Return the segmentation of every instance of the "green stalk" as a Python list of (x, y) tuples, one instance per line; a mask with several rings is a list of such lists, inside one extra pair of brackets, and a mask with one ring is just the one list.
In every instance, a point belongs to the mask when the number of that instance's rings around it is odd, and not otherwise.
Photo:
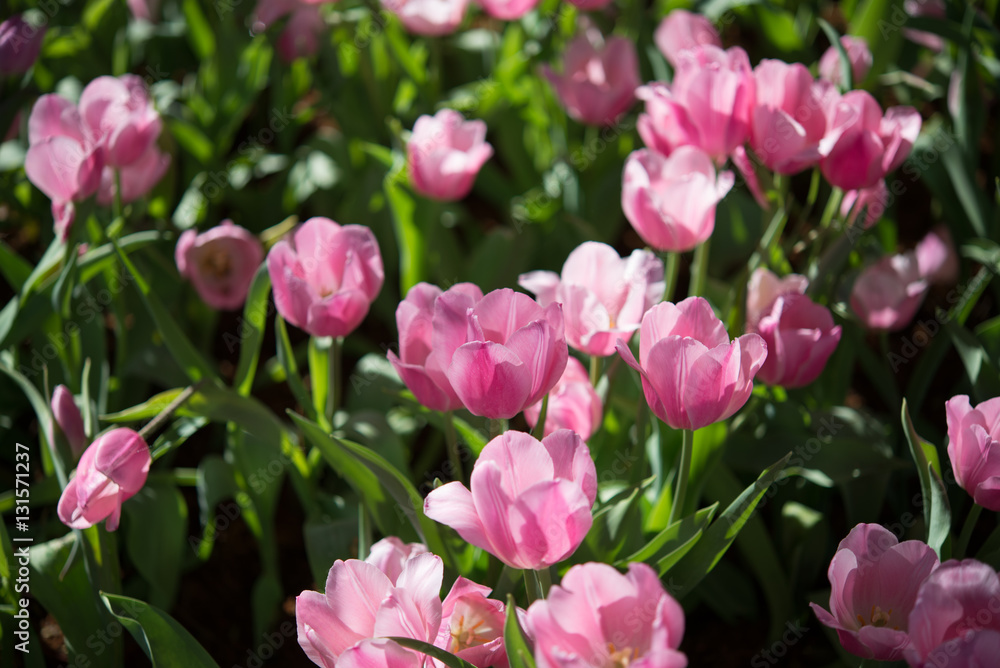
[(954, 551), (953, 558), (960, 559), (964, 558), (972, 533), (981, 513), (982, 509), (980, 505), (974, 503), (968, 514)]
[(443, 415), (444, 419), (444, 431), (449, 460), (453, 468), (453, 479), (460, 481), (464, 480), (464, 475), (460, 455), (458, 448), (457, 435), (453, 420), (454, 416), (452, 411), (445, 411)]
[(680, 253), (676, 252), (669, 252), (665, 254), (665, 285), (663, 301), (671, 301), (675, 292), (679, 273), (680, 263)]
[(504, 433), (508, 427), (508, 419), (500, 418), (498, 419), (489, 419), (488, 421), (491, 440), (496, 437)]
[(596, 355), (592, 355), (590, 359), (590, 381), (592, 386), (596, 387), (600, 379), (601, 373), (602, 361), (600, 357)]
[(544, 599), (545, 595), (538, 571), (526, 568), (523, 572), (524, 576), (528, 601), (529, 605), (537, 600)]
[(687, 488), (691, 465), (693, 446), (694, 430), (684, 429), (682, 432), (682, 446), (680, 467), (678, 471), (677, 484), (676, 491), (674, 496), (668, 521), (668, 526), (681, 519)]
[(547, 393), (543, 398), (541, 408), (537, 422), (531, 434), (534, 438), (541, 439), (544, 435), (544, 431), (547, 414), (549, 396)]
[(711, 237), (709, 237), (695, 249), (694, 258), (692, 269), (692, 278), (689, 291), (689, 296), (704, 296), (704, 291), (707, 280), (708, 263)]

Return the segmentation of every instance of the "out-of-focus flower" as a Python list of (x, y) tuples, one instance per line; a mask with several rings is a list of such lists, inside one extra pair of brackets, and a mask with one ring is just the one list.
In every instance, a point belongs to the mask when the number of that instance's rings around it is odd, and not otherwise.
[(932, 284), (950, 284), (957, 281), (959, 270), (959, 261), (950, 232), (945, 226), (941, 225), (932, 230), (919, 242), (914, 251), (917, 259), (920, 275), (926, 279)]
[(255, 274), (264, 258), (260, 242), (253, 234), (225, 219), (221, 224), (201, 234), (192, 229), (185, 231), (178, 240), (175, 250), (175, 258), (179, 273), (191, 280), (202, 299), (214, 308), (229, 310), (236, 309), (243, 305)]
[(151, 101), (144, 81), (136, 75), (127, 74), (120, 77), (102, 76), (90, 82), (81, 93), (79, 111), (84, 127), (91, 141), (102, 149), (105, 164), (114, 168), (122, 168), (140, 159), (156, 141), (161, 131), (162, 122)]
[(653, 413), (673, 428), (694, 430), (728, 418), (745, 404), (753, 388), (753, 379), (761, 367), (768, 353), (764, 340), (758, 334), (746, 334), (731, 342), (722, 322), (715, 316), (709, 303), (702, 297), (691, 297), (678, 303), (664, 302), (652, 307), (643, 318), (640, 330), (640, 357), (638, 362), (626, 344), (621, 340), (616, 348), (626, 362), (640, 373), (645, 397)]
[(275, 22), (286, 15), (311, 6), (316, 6), (332, 2), (332, 0), (258, 0), (256, 5), (251, 15), (251, 29), (253, 33), (262, 33)]
[(716, 205), (731, 189), (735, 179), (731, 171), (717, 172), (709, 156), (695, 146), (682, 146), (667, 157), (653, 151), (642, 149), (633, 152), (627, 159), (623, 174), (622, 207), (627, 218), (641, 238), (653, 248), (677, 252), (690, 250), (707, 239), (714, 229)]
[(299, 58), (309, 57), (316, 54), (319, 48), (319, 39), (325, 27), (319, 7), (315, 5), (308, 5), (297, 8), (292, 14), (276, 43), (278, 52), (284, 62), (290, 63)]
[(398, 537), (390, 536), (378, 541), (371, 546), (368, 557), (364, 561), (375, 566), (387, 576), (394, 586), (399, 576), (402, 572), (404, 566), (412, 559), (421, 554), (429, 552), (428, 548), (423, 543), (404, 543)]
[(493, 153), (493, 148), (485, 139), (487, 128), (482, 120), (466, 121), (459, 112), (449, 109), (443, 109), (433, 116), (424, 115), (417, 119), (407, 146), (408, 165), (411, 182), (417, 191), (430, 198), (447, 201), (462, 199), (468, 194), (480, 169)]
[(547, 598), (533, 602), (527, 613), (527, 631), (535, 639), (535, 659), (539, 668), (637, 666), (663, 668), (686, 668), (687, 657), (678, 650), (685, 628), (683, 608), (665, 590), (654, 570), (644, 563), (630, 563), (627, 574), (621, 574), (610, 565), (594, 562), (572, 566), (559, 585), (553, 586)]
[[(873, 56), (864, 38), (844, 35), (839, 39), (847, 54), (851, 66), (852, 80), (856, 85), (865, 79), (873, 63)], [(819, 73), (822, 78), (839, 86), (843, 85), (841, 74), (841, 61), (838, 49), (831, 45), (819, 60)]]
[(956, 479), (961, 487), (971, 495), (977, 504), (993, 511), (1000, 511), (1000, 397), (981, 402), (973, 409), (967, 395), (957, 395), (945, 403), (949, 438), (948, 453)]
[(478, 4), (482, 7), (485, 12), (491, 16), (503, 20), (512, 21), (520, 18), (536, 6), (539, 0), (477, 0)]
[(579, 435), (568, 430), (559, 430), (539, 441), (528, 434), (510, 430), (492, 440), (485, 446), (475, 464), (470, 479), (471, 492), (459, 481), (448, 483), (431, 491), (426, 498), (424, 510), (427, 517), (453, 528), (468, 542), (489, 552), (513, 568), (538, 570), (558, 563), (573, 553), (583, 540), (592, 525), (591, 509), (596, 498), (597, 484), (596, 470), (588, 448)]
[(410, 33), (427, 36), (441, 36), (454, 33), (461, 26), (468, 4), (468, 0), (381, 0), (383, 5), (391, 12), (397, 15), (405, 27)]
[(654, 34), (654, 40), (658, 48), (675, 69), (679, 64), (681, 52), (703, 45), (709, 45), (721, 48), (722, 44), (719, 34), (712, 22), (702, 15), (693, 13), (683, 9), (674, 9), (668, 13), (657, 28)]
[(342, 337), (353, 331), (366, 316), (370, 305), (380, 291), (384, 280), (384, 271), (378, 243), (370, 229), (359, 225), (340, 225), (328, 218), (314, 217), (299, 226), (290, 239), (282, 239), (268, 252), (267, 265), (272, 282), (276, 307), (284, 319), (314, 336)]
[(829, 310), (813, 301), (803, 294), (792, 293), (779, 296), (763, 314), (754, 331), (762, 336), (767, 346), (767, 357), (757, 376), (769, 385), (779, 385), (789, 388), (803, 387), (815, 381), (838, 345), (841, 335), (841, 326), (835, 326)]
[(26, 20), (22, 14), (14, 14), (0, 24), (0, 76), (25, 73), (33, 66), (38, 57), (46, 31), (45, 27), (39, 27)]
[(911, 321), (922, 302), (928, 289), (928, 282), (921, 277), (916, 254), (912, 252), (884, 257), (863, 270), (855, 281), (850, 298), (851, 307), (866, 326), (872, 329), (893, 331), (901, 329)]
[(107, 531), (115, 531), (119, 524), (123, 502), (135, 495), (145, 484), (152, 459), (148, 445), (137, 432), (125, 427), (109, 431), (98, 438), (84, 451), (74, 475), (63, 491), (58, 503), (57, 512), (61, 522), (74, 529), (86, 529), (105, 519)]
[(453, 654), (479, 668), (488, 668), (494, 666), (505, 668), (508, 664), (503, 638), (505, 618), (505, 604), (487, 597), (492, 590), (460, 576), (455, 582), (442, 604), (442, 619), (435, 645)]
[(554, 302), (562, 304), (568, 345), (589, 355), (608, 356), (614, 352), (617, 338), (628, 340), (639, 327), (644, 313), (661, 299), (665, 285), (663, 263), (650, 251), (636, 250), (627, 258), (620, 257), (612, 247), (599, 242), (584, 242), (570, 254), (563, 266), (561, 275), (548, 271), (534, 271), (519, 276), (519, 285), (535, 294), (539, 304), (544, 307)]
[(846, 650), (860, 657), (884, 661), (900, 660), (911, 641), (908, 632), (913, 632), (911, 612), (914, 608), (921, 585), (938, 565), (938, 558), (932, 549), (923, 542), (912, 540), (900, 543), (894, 534), (877, 524), (858, 524), (841, 543), (829, 566), (828, 575), (832, 590), (828, 611), (814, 603), (810, 604), (821, 623), (837, 631), (841, 643)]
[(53, 413), (55, 423), (66, 437), (74, 456), (80, 456), (87, 444), (87, 440), (81, 412), (75, 403), (72, 394), (66, 386), (60, 384), (54, 388), (51, 401), (51, 409)]
[(767, 210), (771, 209), (771, 204), (762, 189), (756, 166), (744, 146), (740, 146), (733, 150), (731, 157), (732, 161), (743, 178), (745, 183), (758, 204), (762, 209)]
[(155, 23), (160, 3), (159, 0), (127, 0), (127, 4), (135, 19)]
[[(939, 19), (946, 19), (946, 5), (945, 0), (904, 0), (903, 9), (910, 17), (925, 17)], [(904, 28), (902, 33), (910, 40), (936, 52), (942, 51), (945, 43), (942, 37), (933, 33), (908, 28)]]
[(763, 60), (754, 70), (756, 89), (756, 101), (752, 118), (751, 146), (754, 152), (768, 168), (783, 174), (793, 174), (818, 162), (821, 157), (819, 146), (825, 134), (826, 122), (822, 101), (824, 93), (823, 87), (816, 84), (808, 70), (800, 63), (789, 64), (779, 60)]
[(790, 274), (781, 278), (765, 268), (757, 268), (752, 275), (747, 285), (746, 325), (749, 330), (754, 330), (761, 316), (770, 309), (776, 299), (782, 295), (795, 293), (804, 294), (808, 286), (808, 279), (804, 276), (796, 274)]
[[(547, 436), (560, 429), (569, 429), (577, 433), (585, 440), (590, 438), (600, 426), (603, 414), (603, 405), (600, 398), (591, 383), (587, 372), (580, 361), (573, 357), (569, 357), (564, 374), (549, 393), (543, 436)], [(535, 427), (540, 416), (541, 402), (525, 408), (524, 415), (530, 427)]]
[(845, 219), (848, 226), (854, 226), (862, 211), (865, 211), (864, 228), (869, 229), (882, 218), (890, 200), (890, 195), (884, 180), (880, 179), (873, 186), (859, 190), (850, 190), (845, 193), (840, 208), (840, 213)]

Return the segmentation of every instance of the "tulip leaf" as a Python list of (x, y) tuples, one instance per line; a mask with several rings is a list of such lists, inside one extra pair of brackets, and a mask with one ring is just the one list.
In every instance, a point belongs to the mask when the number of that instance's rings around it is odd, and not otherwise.
[(916, 432), (909, 414), (907, 403), (904, 398), (902, 405), (901, 414), (902, 424), (919, 476), (923, 501), (923, 513), (928, 532), (927, 544), (941, 557), (941, 550), (949, 535), (951, 522), (950, 509), (943, 483), (937, 450), (933, 445), (923, 441)]
[(219, 668), (217, 664), (208, 653), (188, 631), (163, 610), (137, 599), (102, 592), (101, 596), (108, 609), (132, 635), (152, 663), (153, 668), (160, 666), (166, 667), (183, 666), (190, 668)]
[(122, 506), (129, 523), (125, 535), (127, 548), (130, 558), (136, 569), (150, 585), (151, 599), (163, 608), (169, 609), (173, 605), (179, 581), (187, 528), (187, 505), (176, 485), (157, 480), (149, 480), (138, 493)]
[(448, 652), (429, 643), (411, 638), (399, 637), (388, 637), (387, 639), (393, 641), (406, 648), (418, 651), (441, 662), (450, 668), (476, 668), (472, 664)]
[(24, 281), (20, 292), (19, 301), (22, 307), (27, 299), (43, 281), (50, 277), (64, 258), (64, 243), (57, 237), (50, 245), (31, 273)]
[(275, 328), (277, 343), (277, 358), (285, 373), (285, 379), (295, 398), (306, 413), (308, 418), (314, 422), (319, 421), (308, 391), (305, 386), (298, 371), (295, 355), (289, 338), (285, 321), (279, 314), (275, 316)]
[(13, 290), (17, 291), (21, 290), (24, 284), (32, 272), (33, 266), (18, 254), (5, 242), (0, 239), (0, 272)]
[(425, 279), (425, 271), (424, 262), (427, 255), (425, 238), (415, 218), (416, 204), (413, 197), (405, 188), (406, 174), (402, 157), (397, 157), (395, 167), (385, 176), (384, 189), (391, 209), (400, 255), (400, 294), (405, 295), (415, 285)]
[(507, 594), (506, 617), (504, 628), (504, 645), (506, 649), (510, 668), (536, 668), (533, 652), (528, 646), (525, 635), (518, 620), (517, 609), (513, 595)]
[(817, 22), (829, 40), (831, 45), (837, 50), (841, 77), (841, 83), (840, 87), (842, 91), (850, 91), (853, 87), (853, 73), (850, 58), (840, 39), (840, 37), (835, 29), (824, 19), (817, 17)]
[(710, 506), (699, 510), (694, 514), (677, 521), (661, 531), (642, 548), (626, 558), (618, 561), (615, 565), (621, 567), (631, 562), (650, 562), (656, 559), (664, 572), (677, 560), (681, 558), (698, 540), (713, 518), (718, 508), (719, 503), (715, 503)]
[(240, 356), (233, 384), (234, 389), (241, 395), (248, 396), (252, 387), (257, 369), (264, 330), (269, 309), (268, 300), (271, 289), (270, 277), (265, 264), (263, 262), (254, 277), (245, 304), (241, 324), (238, 330), (238, 338), (227, 332), (223, 337), (223, 341), (230, 353), (237, 342), (240, 346)]

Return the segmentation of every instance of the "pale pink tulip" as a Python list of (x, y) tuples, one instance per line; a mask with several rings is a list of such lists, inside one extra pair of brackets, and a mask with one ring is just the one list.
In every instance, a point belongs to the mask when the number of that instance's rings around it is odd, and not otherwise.
[(74, 455), (79, 456), (84, 450), (87, 445), (87, 440), (82, 415), (74, 400), (73, 395), (66, 386), (60, 384), (54, 388), (51, 401), (51, 408), (55, 423), (66, 438)]
[(152, 460), (149, 446), (137, 432), (126, 428), (120, 428), (109, 431), (96, 439), (84, 452), (78, 464), (75, 474), (63, 491), (57, 506), (57, 514), (62, 522), (73, 529), (86, 529), (105, 519), (107, 531), (115, 531), (119, 525), (122, 503), (139, 492), (145, 483)]
[(912, 319), (921, 305), (928, 289), (928, 283), (920, 274), (918, 261), (913, 251), (906, 253), (883, 257), (876, 263), (865, 268), (855, 280), (850, 297), (851, 307), (866, 326), (872, 329), (894, 331), (904, 328)]
[(949, 439), (948, 453), (958, 485), (970, 494), (978, 505), (994, 511), (1000, 511), (1000, 397), (987, 400), (972, 408), (968, 395), (957, 395), (945, 403)]
[(46, 26), (37, 26), (25, 19), (22, 14), (14, 14), (0, 24), (0, 76), (26, 73), (33, 66), (38, 57), (46, 31)]
[(175, 250), (175, 258), (179, 273), (192, 282), (202, 299), (216, 309), (231, 310), (240, 308), (244, 303), (252, 281), (263, 259), (263, 252), (260, 242), (251, 232), (225, 219), (221, 224), (201, 234), (192, 229), (185, 231), (178, 240)]
[(477, 0), (478, 3), (486, 13), (495, 18), (508, 21), (512, 21), (520, 18), (535, 7), (540, 0)]
[(306, 58), (316, 54), (319, 49), (319, 43), (320, 37), (325, 27), (322, 16), (318, 7), (314, 5), (307, 5), (296, 9), (292, 14), (276, 43), (278, 52), (284, 62), (290, 63), (299, 58)]
[(790, 274), (782, 278), (764, 268), (757, 268), (751, 276), (747, 286), (746, 323), (748, 330), (754, 331), (761, 316), (768, 311), (779, 296), (793, 293), (804, 294), (808, 286), (808, 279), (804, 276), (796, 274)]
[(280, 240), (268, 253), (267, 266), (272, 281), (276, 308), (284, 319), (314, 336), (342, 337), (355, 330), (367, 314), (370, 305), (380, 291), (384, 280), (384, 271), (378, 243), (370, 229), (359, 225), (340, 225), (328, 218), (314, 217), (299, 226), (290, 239)]
[(932, 549), (922, 541), (911, 540), (900, 543), (894, 534), (878, 524), (858, 524), (841, 543), (829, 566), (828, 575), (832, 590), (828, 611), (814, 603), (810, 604), (821, 623), (837, 631), (842, 646), (851, 653), (864, 658), (885, 661), (899, 660), (910, 643), (911, 618), (921, 585), (938, 565), (938, 558)]
[[(580, 361), (570, 356), (563, 375), (549, 393), (545, 425), (543, 435), (547, 436), (560, 429), (569, 429), (577, 433), (585, 440), (590, 438), (601, 425), (603, 414), (603, 403), (591, 383), (587, 372)], [(525, 408), (524, 414), (529, 426), (534, 428), (540, 416), (541, 402)]]
[(543, 66), (542, 71), (551, 83), (563, 106), (571, 117), (583, 123), (597, 126), (610, 125), (633, 105), (635, 98), (635, 90), (640, 84), (638, 59), (633, 41), (622, 37), (611, 37), (602, 43), (600, 32), (593, 28), (579, 35), (570, 42), (564, 55), (562, 73), (556, 74), (549, 66)]
[[(873, 63), (873, 56), (864, 38), (844, 35), (840, 39), (841, 43), (846, 51), (851, 68), (853, 82), (856, 87), (865, 79)], [(838, 49), (834, 46), (830, 46), (819, 61), (819, 73), (820, 77), (837, 85), (842, 85), (841, 68), (841, 59)]]
[(678, 303), (663, 302), (650, 309), (643, 318), (640, 333), (640, 357), (638, 363), (625, 341), (619, 341), (617, 349), (622, 358), (641, 375), (645, 398), (652, 412), (674, 429), (696, 429), (728, 418), (745, 404), (753, 388), (753, 380), (767, 356), (767, 349), (763, 339), (757, 334), (746, 334), (731, 342), (723, 324), (715, 315), (707, 301), (700, 297), (691, 297)]
[(427, 517), (453, 528), (466, 541), (489, 552), (514, 569), (541, 569), (558, 563), (572, 554), (584, 539), (592, 524), (591, 509), (596, 498), (597, 483), (596, 470), (587, 446), (578, 435), (568, 430), (560, 430), (539, 441), (526, 433), (508, 431), (490, 441), (484, 448), (474, 466), (470, 481), (471, 492), (459, 481), (448, 483), (430, 492), (425, 500), (424, 510)]
[(592, 356), (608, 356), (614, 352), (617, 339), (622, 338), (628, 340), (639, 327), (643, 314), (655, 303), (661, 300), (665, 284), (663, 263), (650, 251), (635, 250), (626, 258), (620, 257), (612, 247), (598, 242), (584, 242), (570, 254), (563, 266), (561, 275), (547, 271), (534, 271), (519, 276), (519, 285), (535, 294), (539, 304), (544, 307), (555, 302), (562, 304), (568, 345)]
[(112, 168), (122, 168), (140, 159), (156, 141), (161, 131), (162, 122), (149, 97), (145, 81), (136, 75), (127, 74), (120, 77), (103, 76), (93, 80), (86, 86), (81, 94), (79, 105), (79, 113), (88, 136), (93, 143), (101, 147), (105, 163)]
[(160, 3), (159, 0), (127, 0), (127, 4), (131, 12), (136, 20), (140, 20), (155, 23)]
[(939, 226), (930, 231), (918, 244), (914, 251), (917, 259), (920, 275), (932, 284), (951, 284), (958, 280), (959, 261), (950, 232), (945, 226)]
[(803, 387), (815, 381), (838, 345), (841, 335), (841, 326), (835, 326), (829, 310), (802, 294), (792, 293), (779, 296), (762, 316), (755, 330), (765, 341), (768, 353), (764, 363), (758, 374), (759, 379), (770, 385), (780, 385), (787, 388)]
[(623, 174), (622, 207), (626, 217), (643, 240), (653, 248), (677, 252), (690, 250), (707, 239), (714, 229), (716, 205), (732, 187), (735, 179), (732, 171), (717, 172), (709, 156), (695, 146), (683, 146), (668, 157), (646, 149), (635, 151), (627, 159)]
[(426, 664), (422, 655), (405, 649), (393, 641), (382, 639), (372, 639), (363, 641), (345, 650), (335, 662), (325, 660), (321, 663), (313, 659), (317, 664), (326, 668), (423, 668)]
[(865, 212), (865, 218), (863, 223), (864, 229), (869, 229), (882, 218), (891, 199), (890, 194), (884, 180), (879, 179), (874, 186), (859, 190), (850, 190), (845, 193), (841, 203), (840, 212), (849, 226), (853, 226), (863, 211)]
[(466, 121), (459, 112), (449, 109), (442, 109), (434, 116), (424, 115), (417, 119), (407, 146), (408, 166), (411, 183), (418, 192), (430, 198), (446, 201), (460, 200), (468, 194), (480, 169), (493, 153), (493, 147), (485, 141), (487, 126), (482, 120)]
[(658, 48), (672, 66), (678, 67), (681, 52), (703, 45), (710, 45), (721, 48), (722, 44), (719, 34), (712, 22), (703, 15), (695, 14), (683, 9), (674, 9), (668, 13), (657, 28), (654, 34), (654, 40)]
[(534, 655), (538, 668), (609, 668), (615, 666), (632, 666), (636, 668), (685, 668), (688, 658), (678, 650), (685, 630), (684, 612), (678, 602), (668, 593), (652, 568), (644, 563), (631, 563), (625, 575), (604, 563), (585, 563), (569, 569), (559, 585), (553, 586), (547, 598), (533, 602), (527, 613), (527, 632), (535, 637)]
[(453, 654), (479, 668), (488, 668), (494, 666), (505, 668), (508, 664), (503, 638), (505, 618), (505, 605), (499, 601), (487, 598), (491, 589), (459, 576), (442, 604), (442, 619), (435, 645)]
[(374, 565), (388, 577), (391, 583), (395, 585), (406, 563), (417, 556), (429, 552), (428, 548), (423, 543), (404, 543), (398, 538), (393, 536), (381, 539), (372, 545), (365, 562)]
[[(161, 152), (155, 144), (149, 147), (137, 160), (118, 170), (122, 193), (122, 203), (129, 203), (146, 196), (149, 192), (162, 178), (169, 167), (171, 157)], [(97, 202), (104, 206), (110, 206), (114, 202), (115, 188), (115, 171), (110, 167), (106, 167), (102, 170), (100, 187), (97, 192)]]
[[(911, 667), (929, 668), (943, 666), (950, 668), (983, 668), (996, 665), (997, 655), (993, 653), (985, 663), (970, 662), (971, 655), (981, 654), (988, 645), (997, 646), (996, 638), (1000, 631), (1000, 578), (992, 567), (973, 559), (960, 561), (951, 560), (941, 564), (921, 585), (908, 620), (908, 626), (911, 642), (904, 650), (904, 656)], [(986, 635), (986, 640), (976, 641), (975, 636)], [(964, 654), (965, 660), (956, 660)]]
[(408, 32), (419, 35), (428, 36), (442, 36), (454, 33), (462, 24), (468, 4), (468, 0), (381, 0), (383, 6), (391, 12), (397, 15)]
[(818, 162), (821, 157), (819, 146), (825, 135), (826, 121), (822, 100), (825, 89), (815, 83), (809, 71), (800, 63), (789, 64), (779, 60), (764, 60), (753, 70), (756, 86), (756, 105), (753, 110), (751, 140), (751, 146), (764, 165), (780, 174), (793, 174)]

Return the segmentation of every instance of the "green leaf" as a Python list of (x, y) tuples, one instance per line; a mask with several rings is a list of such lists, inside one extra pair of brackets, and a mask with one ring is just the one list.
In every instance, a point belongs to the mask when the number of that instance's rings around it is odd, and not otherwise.
[(661, 568), (665, 572), (677, 560), (685, 554), (695, 544), (711, 521), (714, 516), (719, 504), (715, 503), (710, 506), (699, 510), (694, 514), (675, 522), (661, 531), (642, 548), (626, 558), (617, 562), (616, 566), (622, 567), (631, 562), (651, 562), (655, 561), (662, 564)]
[(399, 637), (388, 637), (388, 639), (406, 648), (415, 650), (440, 661), (450, 668), (476, 668), (472, 664), (442, 649), (428, 643), (411, 638)]
[(31, 274), (33, 268), (31, 264), (25, 260), (19, 255), (5, 242), (0, 239), (0, 273), (15, 292), (20, 291), (28, 278)]
[(401, 156), (393, 169), (385, 176), (384, 189), (393, 215), (394, 227), (400, 254), (400, 294), (405, 295), (411, 287), (424, 280), (426, 275), (424, 263), (427, 253), (425, 238), (415, 218), (416, 203), (404, 186), (406, 172), (403, 168), (403, 162)]
[[(244, 308), (241, 325), (239, 331), (240, 356), (233, 383), (234, 389), (243, 396), (248, 396), (252, 387), (258, 364), (262, 340), (268, 312), (268, 299), (271, 289), (270, 277), (266, 265), (262, 263), (256, 274), (250, 287)], [(228, 331), (223, 337), (223, 341), (231, 352), (235, 342)]]
[(517, 610), (513, 596), (509, 593), (507, 597), (506, 614), (504, 629), (504, 645), (507, 652), (510, 668), (536, 668), (533, 654), (526, 641), (525, 636), (517, 617)]
[(172, 608), (177, 591), (186, 542), (188, 508), (183, 496), (174, 484), (158, 480), (149, 480), (143, 487), (123, 508), (128, 520), (126, 545), (130, 558), (136, 569), (150, 585), (152, 601), (165, 609)]
[(201, 130), (191, 123), (175, 118), (167, 118), (167, 125), (170, 132), (181, 146), (197, 160), (202, 164), (206, 164), (211, 160), (215, 150), (214, 144)]
[(841, 81), (840, 89), (844, 91), (850, 91), (853, 87), (853, 73), (850, 59), (844, 47), (836, 30), (824, 19), (817, 17), (817, 22), (827, 37), (831, 44), (838, 52)]
[(218, 665), (188, 631), (163, 610), (134, 598), (106, 593), (100, 593), (109, 611), (116, 617), (135, 639), (155, 667), (174, 668), (181, 665), (187, 668), (218, 668)]
[(184, 0), (182, 6), (186, 21), (189, 37), (193, 49), (201, 61), (207, 61), (214, 56), (216, 49), (216, 41), (213, 31), (200, 6), (199, 0)]
[[(907, 403), (904, 398), (901, 411), (901, 421), (919, 476), (923, 501), (924, 518), (928, 531), (927, 543), (940, 557), (942, 547), (949, 536), (951, 521), (950, 509), (940, 472), (936, 448), (922, 440), (916, 432), (909, 414)], [(928, 452), (933, 452), (933, 459), (928, 458)]]
[(275, 315), (275, 328), (277, 343), (277, 358), (285, 372), (285, 378), (296, 399), (307, 415), (314, 422), (318, 420), (310, 395), (304, 384), (298, 371), (295, 357), (284, 320), (280, 315)]

